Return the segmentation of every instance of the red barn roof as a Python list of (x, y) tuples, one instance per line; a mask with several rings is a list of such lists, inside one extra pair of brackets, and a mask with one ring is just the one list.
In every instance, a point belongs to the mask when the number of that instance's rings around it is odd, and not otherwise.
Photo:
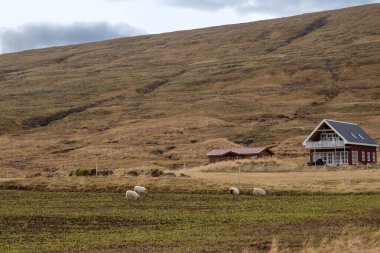
[(222, 156), (229, 153), (233, 153), (237, 155), (255, 155), (260, 153), (266, 150), (272, 154), (274, 153), (271, 151), (266, 147), (258, 147), (256, 148), (239, 148), (221, 149), (213, 150), (206, 155), (209, 156)]

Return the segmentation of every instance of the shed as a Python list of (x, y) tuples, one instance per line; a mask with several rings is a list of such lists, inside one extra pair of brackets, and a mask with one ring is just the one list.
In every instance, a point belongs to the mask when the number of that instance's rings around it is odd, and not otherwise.
[(256, 159), (266, 157), (270, 157), (275, 154), (268, 148), (266, 147), (258, 147), (254, 148), (239, 148), (219, 149), (213, 150), (207, 154), (210, 163), (215, 163), (215, 162), (231, 160), (242, 159)]

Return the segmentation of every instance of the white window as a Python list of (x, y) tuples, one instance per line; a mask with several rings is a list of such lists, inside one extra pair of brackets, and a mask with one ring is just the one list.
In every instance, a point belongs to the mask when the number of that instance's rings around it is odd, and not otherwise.
[(367, 161), (370, 162), (371, 162), (371, 153), (369, 152), (367, 152)]
[(339, 165), (348, 164), (348, 159), (347, 161), (348, 156), (348, 152), (338, 151), (336, 152), (317, 152), (313, 153), (313, 162), (315, 162), (319, 159), (320, 159), (327, 165)]
[(335, 133), (322, 133), (321, 136), (321, 140), (324, 141), (338, 141), (340, 140), (339, 136)]
[(362, 135), (358, 134), (359, 137), (364, 140), (364, 137)]
[(372, 155), (372, 161), (375, 162), (376, 162), (376, 152), (373, 152)]
[(333, 164), (334, 154), (332, 153), (328, 153), (328, 157), (327, 164)]
[(357, 138), (352, 132), (351, 134), (356, 140)]
[(362, 151), (362, 157), (361, 161), (364, 162), (365, 160), (365, 153), (366, 152)]
[(352, 151), (352, 164), (356, 165), (357, 163), (358, 165), (358, 151)]
[(348, 164), (348, 159), (347, 161), (348, 154), (347, 150), (346, 152), (340, 151), (336, 151), (338, 152), (334, 153), (335, 159), (335, 164), (339, 165), (343, 165)]

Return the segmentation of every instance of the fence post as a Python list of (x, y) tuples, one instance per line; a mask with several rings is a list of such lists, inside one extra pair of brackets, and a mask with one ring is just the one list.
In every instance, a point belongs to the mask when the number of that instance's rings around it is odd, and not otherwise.
[(295, 183), (294, 180), (295, 182), (294, 178), (295, 180), (294, 175), (294, 168), (293, 166), (292, 175), (292, 188), (294, 188), (294, 185)]
[(240, 188), (241, 180), (241, 165), (239, 165), (238, 179), (239, 181), (238, 182)]
[(98, 177), (98, 172), (99, 168), (98, 164), (99, 158), (97, 155), (96, 162), (96, 177)]
[(190, 176), (188, 172), (188, 169), (186, 163), (184, 163), (184, 171), (185, 173), (184, 174), (188, 176), (189, 178)]
[(350, 186), (352, 182), (351, 178), (351, 174), (349, 170), (349, 182), (348, 182)]

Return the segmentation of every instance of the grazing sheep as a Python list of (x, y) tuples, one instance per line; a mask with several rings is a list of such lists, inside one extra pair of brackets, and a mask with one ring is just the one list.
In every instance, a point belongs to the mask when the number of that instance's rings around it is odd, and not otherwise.
[(126, 197), (127, 199), (136, 200), (140, 197), (138, 193), (134, 191), (128, 190), (126, 192)]
[(231, 187), (229, 190), (229, 194), (238, 195), (239, 195), (239, 192), (238, 188), (234, 187)]
[(140, 193), (148, 193), (147, 189), (145, 187), (139, 186), (135, 186), (134, 189), (135, 192)]
[(266, 195), (266, 191), (260, 188), (254, 188), (253, 193), (253, 195), (263, 196)]

